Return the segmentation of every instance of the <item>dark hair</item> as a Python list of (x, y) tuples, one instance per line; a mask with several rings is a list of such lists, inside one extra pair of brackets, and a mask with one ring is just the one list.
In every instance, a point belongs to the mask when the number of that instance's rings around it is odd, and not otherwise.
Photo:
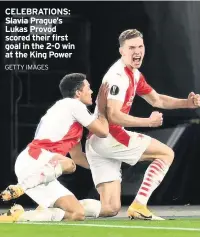
[(124, 42), (129, 39), (140, 37), (143, 38), (143, 34), (139, 31), (136, 29), (129, 29), (124, 31), (120, 34), (119, 38), (119, 42), (120, 46), (123, 46)]
[(68, 97), (70, 98), (74, 98), (77, 90), (81, 90), (81, 89), (83, 86), (83, 82), (86, 78), (86, 75), (81, 73), (72, 73), (64, 76), (59, 85), (59, 88), (61, 93), (64, 98)]

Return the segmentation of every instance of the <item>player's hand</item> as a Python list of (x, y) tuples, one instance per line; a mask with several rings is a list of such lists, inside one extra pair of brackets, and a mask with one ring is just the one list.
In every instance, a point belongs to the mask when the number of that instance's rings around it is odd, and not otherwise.
[(109, 90), (109, 86), (108, 83), (103, 83), (100, 88), (98, 94), (96, 103), (97, 103), (99, 113), (106, 116), (107, 99), (107, 98)]
[(162, 125), (163, 121), (163, 114), (157, 111), (153, 111), (155, 112), (152, 112), (149, 118), (150, 122), (149, 123), (149, 127), (158, 127)]
[(187, 103), (188, 101), (188, 108), (199, 108), (200, 106), (200, 94), (196, 94), (193, 92), (191, 92), (188, 96)]
[(74, 173), (76, 169), (76, 165), (74, 161), (71, 159), (66, 157), (65, 161), (62, 163), (63, 167), (63, 173), (65, 174), (69, 174)]

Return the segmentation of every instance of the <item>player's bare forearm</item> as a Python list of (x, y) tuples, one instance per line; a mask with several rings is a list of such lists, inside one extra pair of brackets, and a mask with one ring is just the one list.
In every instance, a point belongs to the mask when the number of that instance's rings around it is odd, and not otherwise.
[(69, 152), (72, 159), (75, 163), (76, 164), (84, 168), (88, 169), (90, 168), (88, 163), (87, 160), (87, 159), (84, 152), (82, 152), (82, 146), (80, 142), (76, 145), (76, 146), (71, 149), (70, 152)]
[(163, 105), (162, 109), (163, 108), (165, 109), (169, 109), (184, 108), (195, 109), (200, 107), (200, 94), (195, 94), (194, 92), (190, 92), (187, 99), (180, 99), (171, 97), (164, 95), (159, 95), (159, 97)]
[(92, 123), (87, 126), (87, 129), (94, 134), (99, 137), (100, 137), (104, 138), (108, 136), (109, 132), (109, 127), (108, 122), (104, 115), (99, 115), (98, 118), (95, 119)]
[(188, 99), (181, 99), (157, 93), (155, 90), (152, 90), (149, 94), (143, 95), (142, 98), (146, 100), (149, 104), (156, 108), (168, 109), (191, 108), (191, 107), (188, 102)]
[(189, 108), (188, 105), (188, 100), (186, 99), (180, 99), (172, 97), (165, 95), (159, 94), (159, 100), (154, 105), (154, 107), (166, 109), (174, 109), (185, 108)]
[(150, 122), (149, 118), (146, 118), (134, 117), (130, 115), (124, 113), (120, 111), (119, 111), (112, 113), (108, 113), (108, 118), (111, 123), (125, 127), (148, 127), (150, 126)]
[(78, 155), (80, 156), (76, 156), (72, 157), (72, 158), (75, 163), (75, 164), (87, 169), (90, 169), (87, 159), (85, 153), (81, 152), (83, 153)]
[(98, 119), (104, 127), (109, 128), (108, 120), (107, 119), (105, 115), (103, 114), (99, 114), (98, 117)]

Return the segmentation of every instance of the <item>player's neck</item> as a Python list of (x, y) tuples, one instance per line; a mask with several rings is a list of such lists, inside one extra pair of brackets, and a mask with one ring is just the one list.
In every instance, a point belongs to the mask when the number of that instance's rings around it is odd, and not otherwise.
[(122, 56), (121, 59), (121, 60), (124, 65), (125, 66), (129, 68), (133, 73), (135, 70), (131, 65), (127, 64), (123, 58)]

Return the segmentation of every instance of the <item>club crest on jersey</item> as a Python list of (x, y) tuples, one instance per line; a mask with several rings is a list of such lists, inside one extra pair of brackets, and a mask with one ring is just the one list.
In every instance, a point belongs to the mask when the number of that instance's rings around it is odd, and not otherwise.
[(113, 85), (110, 90), (110, 94), (113, 95), (117, 95), (119, 92), (119, 87), (117, 85)]

